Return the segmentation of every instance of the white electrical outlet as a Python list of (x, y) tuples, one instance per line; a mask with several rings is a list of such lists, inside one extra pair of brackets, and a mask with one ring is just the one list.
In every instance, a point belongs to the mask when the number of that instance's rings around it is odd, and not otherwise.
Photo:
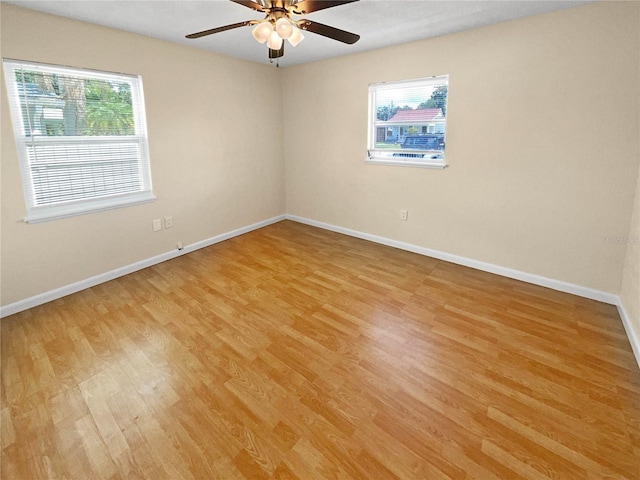
[(406, 210), (401, 210), (400, 213), (400, 219), (403, 221), (407, 221), (408, 219), (408, 211)]
[(166, 216), (165, 218), (164, 216), (165, 228), (168, 229), (173, 227), (173, 220), (172, 216)]
[(156, 232), (161, 230), (162, 228), (162, 223), (161, 219), (154, 219), (152, 222), (153, 231)]

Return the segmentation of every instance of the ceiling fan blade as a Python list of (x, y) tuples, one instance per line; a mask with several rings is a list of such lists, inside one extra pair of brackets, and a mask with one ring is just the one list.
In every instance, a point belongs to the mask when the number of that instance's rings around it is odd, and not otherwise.
[(186, 34), (186, 38), (193, 39), (221, 32), (228, 30), (237, 28), (249, 25), (252, 25), (259, 22), (251, 20), (252, 21), (246, 21), (232, 24), (191, 34), (187, 35)]
[(316, 11), (359, 1), (360, 0), (302, 0), (292, 6), (291, 11), (296, 14), (302, 15)]
[(303, 30), (308, 31), (323, 36), (348, 44), (354, 44), (360, 39), (359, 35), (342, 30), (316, 22), (304, 19), (297, 22), (297, 26)]
[(284, 54), (284, 42), (283, 42), (282, 46), (279, 50), (269, 49), (269, 59), (279, 58), (283, 56)]
[(251, 0), (230, 0), (233, 2), (258, 11), (262, 12), (266, 11), (262, 4), (255, 2)]

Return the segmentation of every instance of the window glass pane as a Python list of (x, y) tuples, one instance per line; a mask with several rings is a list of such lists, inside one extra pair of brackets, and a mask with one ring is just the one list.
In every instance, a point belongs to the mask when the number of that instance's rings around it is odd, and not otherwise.
[(26, 136), (93, 136), (116, 135), (133, 135), (135, 131), (131, 88), (131, 84), (127, 82), (85, 78), (56, 74), (49, 74), (38, 71), (17, 70), (16, 78)]
[[(448, 88), (448, 76), (426, 78), (425, 79), (370, 85), (370, 109), (371, 129), (369, 137), (369, 160), (382, 159), (393, 159), (400, 163), (409, 158), (413, 163), (417, 160), (444, 165), (444, 157)], [(435, 160), (439, 162), (429, 162)]]
[(78, 144), (60, 143), (52, 144), (26, 144), (36, 206), (46, 205), (140, 191), (143, 187), (139, 170), (140, 147), (137, 141)]

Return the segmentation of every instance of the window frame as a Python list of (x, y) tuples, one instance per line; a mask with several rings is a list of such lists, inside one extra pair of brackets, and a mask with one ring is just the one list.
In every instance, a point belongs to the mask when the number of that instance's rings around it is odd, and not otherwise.
[[(444, 82), (447, 87), (447, 101), (445, 107), (448, 114), (449, 84), (449, 74), (413, 79), (369, 84), (368, 95), (367, 155), (365, 163), (379, 165), (405, 166), (438, 169), (443, 169), (447, 167), (445, 154), (446, 146), (447, 127), (446, 123), (447, 115), (444, 116), (444, 130), (442, 134), (444, 139), (442, 150), (426, 150), (412, 149), (408, 150), (390, 149), (376, 149), (377, 129), (382, 127), (376, 123), (377, 121), (376, 97), (379, 91), (395, 89), (401, 87), (410, 88), (422, 86), (440, 85)], [(431, 124), (427, 128), (427, 134), (437, 134), (438, 132), (430, 132)], [(442, 158), (425, 158), (426, 156), (441, 155)], [(424, 158), (409, 157), (409, 155), (424, 155)], [(406, 130), (407, 126), (398, 126), (400, 131)]]
[[(27, 223), (35, 223), (152, 202), (157, 197), (153, 194), (143, 87), (141, 76), (111, 72), (3, 58), (3, 68), (19, 162), (27, 214), (23, 220)], [(55, 136), (32, 134), (33, 125), (28, 117), (29, 131), (27, 135), (16, 73), (21, 70), (39, 71), (45, 74), (54, 74), (89, 79), (130, 84), (134, 130), (134, 135), (81, 135)], [(135, 160), (136, 179), (140, 184), (140, 189), (132, 192), (102, 195), (47, 204), (37, 204), (32, 169), (29, 158), (29, 149), (35, 150), (43, 146), (60, 146), (66, 144), (71, 146), (108, 145), (133, 145), (136, 152)], [(106, 174), (91, 176), (92, 179), (104, 179)]]

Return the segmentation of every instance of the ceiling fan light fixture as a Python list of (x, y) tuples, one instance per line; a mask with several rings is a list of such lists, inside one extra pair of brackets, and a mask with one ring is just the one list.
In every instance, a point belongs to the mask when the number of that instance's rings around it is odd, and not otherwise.
[(256, 41), (262, 44), (266, 43), (269, 47), (268, 58), (273, 64), (273, 58), (277, 60), (284, 55), (284, 39), (288, 40), (292, 47), (296, 47), (304, 38), (302, 30), (350, 45), (358, 41), (361, 37), (356, 34), (306, 19), (295, 20), (296, 16), (301, 16), (309, 13), (359, 1), (360, 0), (231, 0), (232, 2), (262, 13), (266, 16), (261, 20), (247, 20), (186, 35), (186, 38), (195, 39), (223, 32), (241, 27), (252, 26), (252, 34)]
[(292, 32), (288, 39), (288, 40), (292, 47), (294, 47), (298, 45), (304, 38), (303, 34), (302, 33), (299, 28), (293, 26)]
[(268, 47), (273, 50), (278, 50), (282, 47), (283, 41), (283, 40), (275, 29), (271, 33), (267, 42)]
[(268, 21), (265, 21), (258, 24), (252, 31), (253, 36), (259, 43), (263, 44), (269, 39), (271, 34), (275, 32), (272, 24)]
[(293, 26), (287, 17), (282, 17), (277, 20), (275, 24), (275, 28), (279, 35), (283, 39), (288, 39), (291, 35), (293, 31)]

